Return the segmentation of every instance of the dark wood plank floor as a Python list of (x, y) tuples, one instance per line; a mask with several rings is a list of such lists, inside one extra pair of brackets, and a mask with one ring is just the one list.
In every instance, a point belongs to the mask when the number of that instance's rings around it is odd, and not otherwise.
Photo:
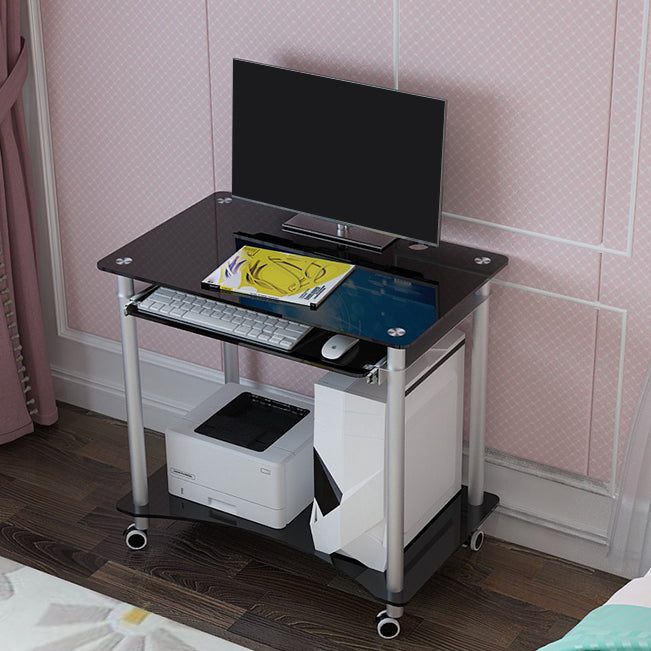
[[(491, 651), (496, 650), (531, 651), (561, 636), (623, 584), (625, 580), (490, 538), (478, 553), (461, 548), (408, 604), (399, 639), (382, 642), (374, 630), (374, 618), (380, 605), (354, 583), (323, 562), (244, 532), (207, 524), (153, 519), (146, 550), (128, 551), (122, 533), (131, 520), (115, 511), (115, 502), (130, 490), (126, 429), (124, 423), (61, 404), (59, 423), (0, 448), (0, 555), (28, 565), (254, 649), (306, 650), (379, 649), (414, 650), (418, 649)], [(164, 440), (160, 434), (148, 433), (149, 472), (164, 465)]]

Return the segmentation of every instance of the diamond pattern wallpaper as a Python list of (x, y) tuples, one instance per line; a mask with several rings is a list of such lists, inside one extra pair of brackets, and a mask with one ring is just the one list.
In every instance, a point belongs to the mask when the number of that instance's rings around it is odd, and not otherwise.
[[(402, 0), (396, 17), (392, 0), (277, 0), (147, 0), (104, 3), (52, 0), (41, 3), (46, 58), (68, 329), (114, 341), (120, 340), (114, 280), (96, 270), (96, 261), (113, 249), (216, 190), (230, 190), (230, 145), (231, 59), (243, 58), (390, 87), (397, 72), (401, 89), (448, 99), (443, 206), (443, 238), (508, 254), (511, 264), (494, 283), (491, 306), (487, 430), (487, 446), (498, 451), (606, 482), (620, 464), (642, 382), (651, 358), (647, 251), (651, 245), (651, 115), (645, 91), (651, 68), (647, 63), (644, 0), (504, 2)], [(142, 347), (200, 365), (221, 368), (220, 346), (196, 336), (146, 323), (139, 328)], [(243, 350), (240, 373), (251, 380), (310, 395), (321, 370)], [(399, 36), (398, 69), (394, 70), (394, 35)]]
[(446, 130), (445, 190), (444, 211), (567, 238), (595, 243), (600, 241), (612, 69), (612, 50), (616, 1), (596, 3), (585, 0), (569, 3), (558, 0), (541, 3), (525, 3), (514, 0), (492, 3), (446, 0), (429, 3), (408, 1), (401, 3), (401, 88), (431, 94), (439, 94), (449, 100)]

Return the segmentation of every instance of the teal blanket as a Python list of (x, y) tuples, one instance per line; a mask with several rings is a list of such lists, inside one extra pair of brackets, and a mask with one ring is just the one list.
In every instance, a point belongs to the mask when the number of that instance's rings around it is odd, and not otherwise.
[(579, 624), (558, 641), (542, 647), (539, 651), (627, 651), (643, 649), (651, 650), (651, 608), (636, 606), (614, 604), (601, 606), (588, 614)]

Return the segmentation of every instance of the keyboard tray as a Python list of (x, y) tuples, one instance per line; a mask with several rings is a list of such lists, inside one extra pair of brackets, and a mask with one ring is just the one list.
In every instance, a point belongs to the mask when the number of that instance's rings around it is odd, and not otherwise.
[[(321, 349), (326, 340), (335, 333), (315, 327), (290, 351), (286, 352), (262, 344), (244, 340), (237, 337), (204, 329), (190, 324), (184, 323), (161, 316), (139, 311), (136, 303), (129, 303), (126, 308), (126, 314), (139, 318), (227, 342), (309, 364), (323, 369), (335, 371), (349, 376), (362, 377), (368, 374), (374, 366), (381, 363), (386, 357), (386, 348), (380, 344), (364, 340), (360, 340), (354, 348), (338, 360), (326, 360), (321, 355)], [(147, 290), (139, 295), (144, 296)], [(155, 285), (149, 289), (154, 290)]]

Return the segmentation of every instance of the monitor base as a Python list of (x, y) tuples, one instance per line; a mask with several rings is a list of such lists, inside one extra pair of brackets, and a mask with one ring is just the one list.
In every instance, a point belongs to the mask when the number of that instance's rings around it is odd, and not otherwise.
[(352, 226), (342, 224), (300, 213), (295, 215), (283, 224), (282, 229), (288, 232), (296, 233), (309, 236), (328, 241), (335, 241), (349, 246), (381, 252), (397, 239), (393, 236)]

